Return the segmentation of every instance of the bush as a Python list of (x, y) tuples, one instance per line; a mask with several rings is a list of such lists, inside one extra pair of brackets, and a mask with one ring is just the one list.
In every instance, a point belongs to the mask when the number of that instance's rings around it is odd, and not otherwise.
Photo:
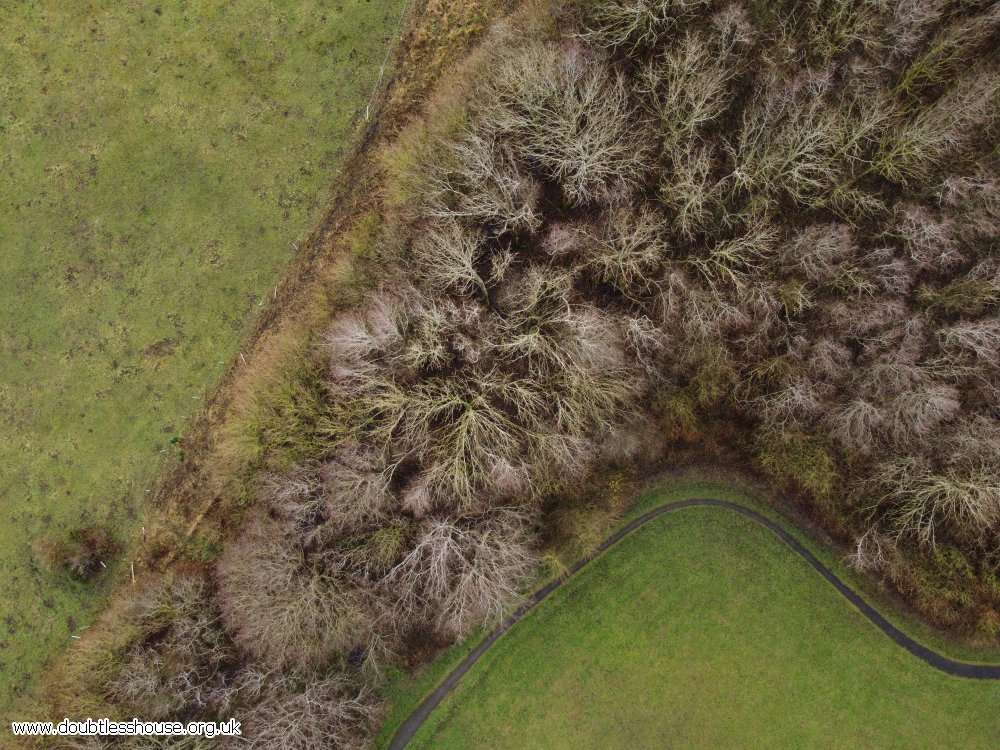
[(120, 550), (120, 544), (109, 529), (99, 526), (88, 526), (72, 530), (64, 538), (51, 538), (40, 541), (38, 553), (49, 569), (62, 571), (82, 580), (89, 580), (107, 567), (106, 562), (111, 562)]
[(224, 699), (224, 673), (233, 660), (233, 652), (222, 628), (210, 590), (203, 578), (192, 573), (149, 579), (132, 598), (119, 600), (75, 645), (68, 658), (62, 681), (66, 686), (55, 697), (56, 709), (68, 716), (105, 716), (126, 718), (137, 715), (155, 719), (168, 719), (203, 712), (212, 713)]
[(767, 476), (782, 488), (804, 490), (822, 506), (829, 507), (838, 480), (835, 464), (828, 449), (817, 440), (796, 432), (768, 432), (760, 433), (757, 440), (757, 461)]

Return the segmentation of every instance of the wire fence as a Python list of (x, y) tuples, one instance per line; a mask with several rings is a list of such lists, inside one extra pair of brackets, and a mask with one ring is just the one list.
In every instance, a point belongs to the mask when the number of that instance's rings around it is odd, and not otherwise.
[(390, 57), (399, 40), (402, 26), (408, 11), (413, 6), (413, 0), (404, 4), (391, 40), (387, 47), (382, 63), (380, 67), (379, 74), (371, 94), (365, 108), (365, 120), (367, 123), (370, 119), (371, 107), (381, 86)]

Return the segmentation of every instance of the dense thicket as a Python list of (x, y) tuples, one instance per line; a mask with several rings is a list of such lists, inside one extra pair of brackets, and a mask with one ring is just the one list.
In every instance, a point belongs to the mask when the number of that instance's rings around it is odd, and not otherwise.
[(172, 584), (159, 595), (180, 602), (149, 645), (139, 636), (124, 647), (129, 667), (104, 679), (108, 695), (130, 708), (204, 716), (236, 705), (255, 706), (246, 744), (276, 748), (275, 721), (293, 726), (286, 747), (353, 746), (378, 714), (362, 676), (428, 642), (443, 643), (504, 612), (538, 559), (539, 508), (598, 467), (630, 459), (640, 428), (661, 436), (725, 421), (738, 425), (756, 466), (812, 503), (832, 525), (855, 536), (858, 565), (882, 572), (941, 622), (971, 622), (984, 636), (1000, 636), (1000, 317), (997, 43), (1000, 9), (975, 1), (714, 2), (708, 0), (594, 0), (566, 10), (576, 28), (510, 26), (496, 31), (451, 100), (409, 131), (387, 158), (391, 174), (375, 263), (387, 280), (368, 302), (337, 320), (326, 334), (328, 435), (295, 472), (270, 477), (261, 489), (266, 508), (219, 562), (217, 597), (197, 611), (182, 603), (205, 592), (195, 583)]

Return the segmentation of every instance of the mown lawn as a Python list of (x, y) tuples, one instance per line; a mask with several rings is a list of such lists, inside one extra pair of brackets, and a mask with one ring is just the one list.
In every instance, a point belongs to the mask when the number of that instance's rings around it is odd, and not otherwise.
[[(847, 603), (807, 564), (762, 527), (739, 515), (719, 509), (695, 508), (671, 513), (644, 526), (564, 586), (495, 645), (432, 716), (410, 746), (420, 748), (875, 747), (1000, 747), (1000, 684), (958, 679), (939, 673), (896, 646)], [(393, 685), (391, 725), (398, 722), (439, 675)], [(643, 506), (677, 499), (662, 492)]]
[(159, 2), (46, 0), (2, 4), (0, 11), (0, 511), (0, 714), (26, 689), (43, 660), (84, 626), (100, 600), (101, 586), (74, 584), (41, 571), (33, 551), (35, 540), (87, 523), (111, 524), (124, 539), (142, 524), (147, 481), (164, 460), (176, 460), (184, 445), (173, 446), (204, 392), (234, 355), (249, 318), (267, 299), (297, 240), (313, 225), (370, 93), (406, 0), (163, 0)]

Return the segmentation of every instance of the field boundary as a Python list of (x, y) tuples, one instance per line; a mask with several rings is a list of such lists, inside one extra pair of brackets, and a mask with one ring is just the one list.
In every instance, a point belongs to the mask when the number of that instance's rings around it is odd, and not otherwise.
[(1000, 665), (971, 663), (952, 659), (918, 642), (890, 622), (814, 555), (810, 550), (779, 523), (764, 516), (745, 505), (731, 501), (711, 498), (702, 498), (668, 502), (658, 506), (631, 521), (600, 544), (595, 551), (578, 560), (567, 572), (539, 589), (513, 613), (493, 629), (421, 702), (397, 729), (388, 746), (389, 750), (403, 750), (434, 710), (493, 644), (520, 620), (579, 571), (643, 525), (670, 512), (690, 507), (712, 507), (734, 511), (756, 522), (772, 532), (817, 571), (848, 601), (895, 643), (930, 666), (952, 676), (981, 680), (1000, 680)]
[(162, 509), (178, 508), (186, 497), (205, 493), (207, 497), (188, 518), (183, 534), (167, 555), (157, 562), (154, 569), (161, 572), (170, 568), (203, 521), (218, 505), (222, 495), (217, 488), (205, 489), (202, 461), (212, 453), (217, 441), (216, 429), (225, 422), (233, 399), (233, 387), (264, 337), (300, 311), (304, 293), (317, 279), (318, 265), (328, 250), (330, 238), (351, 219), (350, 202), (355, 198), (371, 152), (382, 131), (384, 108), (398, 76), (400, 62), (411, 41), (407, 38), (422, 19), (428, 0), (407, 0), (396, 24), (375, 85), (365, 104), (354, 115), (355, 130), (343, 161), (333, 174), (334, 186), (327, 204), (303, 240), (293, 243), (295, 253), (278, 279), (271, 299), (251, 321), (239, 348), (220, 377), (203, 395), (202, 408), (193, 416), (185, 437), (189, 460), (159, 472), (150, 484), (150, 507)]

